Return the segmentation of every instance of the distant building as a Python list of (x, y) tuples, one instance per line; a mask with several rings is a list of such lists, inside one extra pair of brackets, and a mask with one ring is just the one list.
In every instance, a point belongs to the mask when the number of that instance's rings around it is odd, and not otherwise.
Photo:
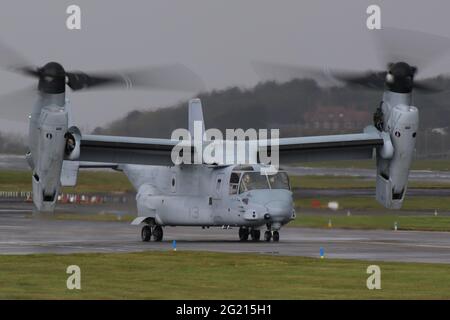
[(315, 110), (308, 111), (303, 114), (303, 123), (275, 123), (270, 127), (280, 129), (281, 136), (286, 136), (326, 134), (344, 133), (353, 132), (358, 132), (368, 125), (372, 124), (372, 113), (361, 108), (352, 107), (330, 106), (317, 107)]
[(321, 106), (312, 111), (305, 112), (303, 116), (304, 121), (303, 126), (303, 130), (328, 130), (333, 131), (350, 130), (361, 129), (372, 123), (372, 114), (368, 111), (354, 108), (335, 106)]

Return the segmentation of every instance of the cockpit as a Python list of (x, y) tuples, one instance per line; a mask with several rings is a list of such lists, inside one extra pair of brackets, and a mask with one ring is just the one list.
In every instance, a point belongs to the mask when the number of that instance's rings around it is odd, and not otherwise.
[(259, 171), (254, 171), (250, 165), (249, 167), (237, 167), (232, 171), (230, 179), (230, 194), (237, 194), (257, 189), (281, 189), (290, 190), (289, 178), (286, 172), (280, 171), (272, 175), (268, 175)]

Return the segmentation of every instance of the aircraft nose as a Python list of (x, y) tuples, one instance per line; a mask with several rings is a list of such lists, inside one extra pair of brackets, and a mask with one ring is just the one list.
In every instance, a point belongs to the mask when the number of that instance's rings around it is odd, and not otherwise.
[(288, 219), (292, 216), (292, 206), (290, 202), (286, 201), (281, 201), (277, 200), (279, 201), (272, 201), (266, 204), (266, 207), (269, 215), (270, 215), (269, 219), (273, 221), (280, 222), (284, 221)]

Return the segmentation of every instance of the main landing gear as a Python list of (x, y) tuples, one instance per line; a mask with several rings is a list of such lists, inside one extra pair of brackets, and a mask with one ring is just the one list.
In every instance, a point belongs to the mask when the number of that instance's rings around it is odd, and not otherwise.
[(278, 242), (279, 240), (279, 233), (278, 231), (274, 231), (272, 232), (269, 230), (267, 230), (264, 235), (264, 239), (266, 242), (270, 242), (273, 239), (274, 242)]
[(163, 237), (163, 230), (161, 226), (157, 225), (152, 225), (145, 224), (147, 225), (144, 225), (141, 231), (141, 237), (142, 241), (147, 242), (151, 240), (153, 236), (154, 241), (158, 242), (162, 241)]
[(258, 229), (249, 228), (245, 227), (240, 227), (239, 230), (239, 237), (240, 241), (247, 241), (249, 238), (250, 235), (252, 241), (259, 241), (261, 237), (261, 231)]

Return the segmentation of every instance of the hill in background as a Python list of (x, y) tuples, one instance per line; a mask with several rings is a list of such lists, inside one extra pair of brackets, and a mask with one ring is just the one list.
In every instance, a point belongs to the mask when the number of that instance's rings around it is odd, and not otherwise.
[[(206, 128), (217, 128), (221, 130), (237, 128), (247, 129), (274, 128), (280, 129), (281, 137), (360, 132), (367, 125), (372, 123), (372, 115), (382, 99), (382, 92), (365, 90), (347, 86), (326, 88), (318, 86), (314, 80), (304, 79), (284, 83), (270, 82), (261, 83), (249, 89), (235, 87), (199, 94), (198, 96), (202, 101)], [(95, 128), (94, 134), (116, 135), (163, 138), (170, 138), (172, 131), (178, 128), (187, 128), (188, 115), (187, 100), (172, 106), (150, 111), (133, 111), (106, 126)], [(425, 95), (414, 93), (414, 104), (418, 106), (420, 111), (420, 127), (417, 147), (419, 156), (449, 156), (450, 142), (448, 131), (450, 124), (450, 92)], [(24, 137), (13, 136), (6, 134), (0, 134), (0, 153), (25, 153)]]
[[(223, 90), (199, 94), (198, 96), (202, 101), (206, 128), (217, 128), (221, 130), (236, 128), (279, 128), (281, 137), (360, 132), (367, 125), (372, 123), (372, 115), (382, 99), (382, 92), (359, 89), (346, 86), (325, 88), (318, 86), (314, 80), (304, 79), (283, 83), (269, 82), (261, 83), (250, 89), (244, 89), (233, 87)], [(187, 101), (176, 105), (151, 111), (134, 111), (104, 127), (95, 129), (94, 134), (123, 135), (145, 137), (169, 138), (174, 129), (187, 127)], [(421, 120), (418, 138), (418, 154), (423, 156), (428, 155), (446, 155), (450, 149), (450, 139), (440, 130), (432, 130), (436, 128), (448, 128), (450, 124), (450, 93), (432, 94), (425, 95), (414, 93), (414, 104), (419, 107)]]

